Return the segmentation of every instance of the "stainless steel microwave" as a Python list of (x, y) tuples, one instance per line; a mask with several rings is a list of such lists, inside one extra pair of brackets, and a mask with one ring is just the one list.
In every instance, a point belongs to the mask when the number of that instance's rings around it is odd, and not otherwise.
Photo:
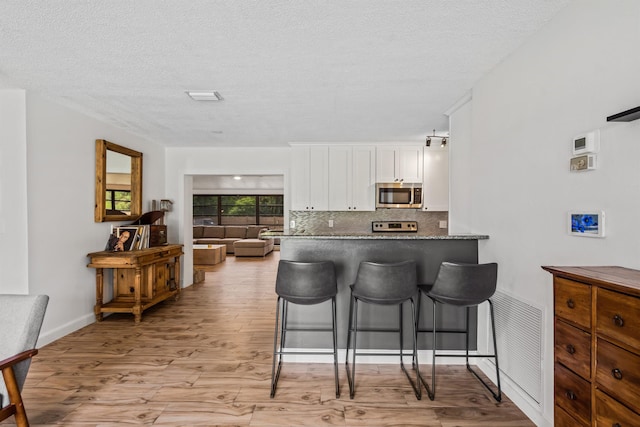
[(420, 209), (422, 206), (422, 184), (418, 183), (376, 183), (376, 208), (413, 209)]

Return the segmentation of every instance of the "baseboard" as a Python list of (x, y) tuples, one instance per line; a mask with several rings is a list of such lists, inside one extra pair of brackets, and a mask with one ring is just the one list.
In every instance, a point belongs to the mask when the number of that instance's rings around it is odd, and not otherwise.
[[(392, 354), (398, 350), (367, 350), (359, 349), (358, 352), (357, 363), (372, 364), (397, 364), (399, 359), (397, 354)], [(333, 363), (333, 355), (313, 355), (295, 354), (293, 355), (283, 355), (283, 361), (291, 363)], [(440, 365), (463, 365), (465, 362), (464, 358), (458, 357), (438, 357), (435, 362)], [(419, 363), (423, 363), (430, 362), (432, 358), (432, 352), (428, 350), (420, 350), (418, 353), (418, 359)], [(287, 348), (288, 351), (301, 352), (307, 351), (310, 352), (327, 351), (326, 348), (319, 349), (299, 348)], [(338, 349), (338, 361), (344, 362), (346, 355), (346, 349)], [(389, 353), (388, 357), (385, 355), (367, 356), (367, 353)], [(464, 355), (464, 350), (457, 351), (448, 351), (448, 353)], [(410, 361), (411, 355), (407, 349), (408, 354), (404, 358)], [(476, 352), (469, 352), (472, 355)]]
[(81, 317), (52, 330), (41, 333), (38, 339), (37, 346), (41, 347), (51, 343), (61, 338), (86, 326), (95, 322), (95, 315), (92, 313)]
[[(542, 427), (553, 427), (553, 420), (549, 420), (544, 417), (544, 411), (543, 404), (537, 402), (533, 399), (519, 387), (517, 383), (513, 382), (508, 376), (503, 373), (500, 375), (502, 392), (537, 426)], [(486, 359), (480, 359), (476, 365), (495, 385), (495, 366)]]

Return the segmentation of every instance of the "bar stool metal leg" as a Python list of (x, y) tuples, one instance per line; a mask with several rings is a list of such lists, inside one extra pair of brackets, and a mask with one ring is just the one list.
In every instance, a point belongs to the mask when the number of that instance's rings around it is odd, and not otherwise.
[[(435, 395), (435, 381), (436, 357), (460, 357), (460, 355), (448, 354), (437, 354), (437, 332), (465, 333), (465, 358), (467, 370), (471, 372), (492, 395), (496, 401), (501, 402), (501, 388), (499, 370), (498, 356), (495, 326), (494, 308), (491, 300), (487, 300), (490, 306), (490, 312), (494, 353), (492, 354), (484, 354), (470, 355), (469, 352), (470, 307), (465, 307), (465, 329), (460, 331), (442, 330), (437, 330), (437, 302), (433, 299), (433, 326), (432, 335), (433, 345), (431, 377), (431, 385), (429, 386), (422, 376), (419, 377), (427, 392), (430, 399), (434, 401)], [(495, 392), (487, 382), (483, 380), (469, 362), (469, 357), (475, 357), (494, 358), (496, 366), (496, 378), (497, 392)]]
[[(355, 371), (357, 350), (358, 314), (358, 299), (352, 296), (352, 301), (350, 305), (349, 325), (347, 343), (347, 354), (346, 367), (348, 382), (350, 390), (350, 398), (353, 399), (355, 395)], [(404, 303), (399, 305), (399, 330), (398, 328), (400, 349), (399, 354), (401, 368), (408, 380), (418, 400), (420, 400), (422, 395), (420, 384), (420, 375), (417, 351), (416, 330), (415, 325), (416, 319), (415, 306), (413, 298), (411, 298), (412, 328), (412, 335), (413, 339), (412, 350), (412, 359), (414, 368), (416, 371), (416, 381), (412, 379), (404, 364), (403, 339), (404, 332), (403, 321), (403, 311)], [(351, 336), (353, 336), (353, 348), (351, 366), (349, 366), (348, 359), (350, 348)], [(365, 330), (371, 332), (380, 331), (385, 332), (382, 330), (369, 330)], [(370, 355), (382, 355), (374, 353)]]
[[(493, 357), (495, 361), (496, 371), (497, 393), (494, 391), (492, 389), (487, 382), (483, 380), (480, 376), (470, 365), (467, 357), (467, 370), (471, 372), (483, 385), (493, 396), (496, 401), (501, 402), (501, 388), (499, 370), (497, 346), (495, 328), (495, 321), (493, 304), (491, 300), (486, 300), (489, 304), (490, 308), (490, 314), (492, 329), (492, 334), (494, 350), (494, 355), (478, 355), (473, 357)], [(469, 308), (467, 308), (467, 334), (468, 332), (468, 314)], [(468, 344), (467, 346), (467, 355), (468, 353)]]
[[(277, 298), (276, 316), (274, 338), (273, 359), (272, 366), (271, 387), (270, 396), (272, 399), (275, 395), (276, 388), (281, 369), (282, 361), (282, 334), (280, 340), (278, 340), (279, 324), (280, 319), (281, 301), (280, 297)], [(284, 303), (281, 308), (284, 312)], [(276, 357), (277, 359), (277, 373), (276, 370)]]
[(348, 361), (350, 345), (351, 336), (352, 328), (353, 303), (353, 296), (350, 296), (349, 311), (349, 312), (347, 320), (347, 325), (348, 329), (346, 346), (345, 365), (347, 365), (347, 370), (348, 368)]
[[(356, 361), (357, 341), (357, 322), (358, 302), (356, 297), (352, 297), (351, 306), (353, 310), (351, 310), (350, 322), (348, 334), (350, 337), (353, 333), (353, 342), (352, 365), (350, 370), (348, 362), (346, 364), (346, 368), (350, 393), (350, 398), (353, 399), (355, 394), (355, 365)], [(347, 346), (347, 357), (349, 352), (349, 346)]]
[(331, 301), (332, 301), (332, 322), (333, 334), (332, 332), (333, 339), (334, 373), (335, 378), (336, 398), (340, 398), (340, 392), (338, 372), (338, 363), (337, 340), (337, 328), (336, 299), (334, 296)]
[[(434, 348), (431, 367), (432, 385), (429, 386), (419, 370), (419, 365), (416, 369), (418, 337), (418, 332), (425, 332), (429, 330), (420, 330), (419, 324), (420, 320), (422, 292), (419, 292), (416, 306), (416, 310), (414, 328), (416, 351), (412, 361), (414, 367), (417, 371), (418, 385), (422, 384), (424, 386), (430, 400), (434, 400), (435, 394), (434, 392), (435, 388), (435, 350), (437, 343), (436, 341), (435, 326), (432, 329), (432, 336)], [(436, 319), (435, 306), (434, 306), (433, 321), (435, 325)]]
[[(403, 355), (403, 346), (400, 347), (401, 359), (401, 368), (404, 372), (412, 387), (416, 396), (417, 400), (421, 400), (422, 395), (420, 383), (421, 374), (420, 374), (418, 358), (417, 347), (416, 310), (413, 298), (410, 298), (412, 319), (412, 335), (413, 339), (412, 358), (412, 363), (416, 373), (416, 381), (414, 382), (405, 367), (402, 359)], [(401, 320), (400, 325), (400, 335), (402, 336), (404, 333)], [(400, 307), (400, 316), (402, 320), (402, 308), (404, 304), (403, 302)]]

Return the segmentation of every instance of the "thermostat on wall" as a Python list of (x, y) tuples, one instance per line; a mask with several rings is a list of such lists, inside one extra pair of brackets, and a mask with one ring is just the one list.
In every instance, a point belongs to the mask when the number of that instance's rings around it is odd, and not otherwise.
[(572, 145), (573, 156), (589, 153), (595, 153), (599, 151), (600, 141), (600, 132), (598, 128), (596, 130), (589, 132), (581, 134), (573, 138)]
[(575, 171), (594, 170), (597, 166), (597, 154), (585, 154), (585, 155), (574, 157), (570, 159), (570, 171), (574, 172)]

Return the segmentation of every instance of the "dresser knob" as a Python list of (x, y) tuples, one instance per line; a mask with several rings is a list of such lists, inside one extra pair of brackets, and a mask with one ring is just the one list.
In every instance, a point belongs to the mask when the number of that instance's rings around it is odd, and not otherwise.
[(567, 306), (571, 309), (573, 309), (575, 307), (575, 303), (572, 299), (568, 299), (566, 302)]
[(612, 427), (621, 427), (623, 426), (619, 423), (617, 422), (613, 424), (612, 423)]
[(569, 343), (566, 347), (567, 352), (570, 354), (574, 354), (575, 352), (576, 351), (574, 346), (570, 344)]
[(614, 368), (611, 372), (613, 377), (618, 380), (621, 380), (623, 377), (623, 375), (620, 369), (616, 368)]
[(571, 390), (567, 390), (565, 394), (568, 399), (572, 400), (576, 400), (577, 398), (576, 394), (572, 391)]
[(624, 326), (624, 321), (622, 317), (620, 315), (616, 314), (613, 318), (613, 321), (615, 325), (620, 327)]

